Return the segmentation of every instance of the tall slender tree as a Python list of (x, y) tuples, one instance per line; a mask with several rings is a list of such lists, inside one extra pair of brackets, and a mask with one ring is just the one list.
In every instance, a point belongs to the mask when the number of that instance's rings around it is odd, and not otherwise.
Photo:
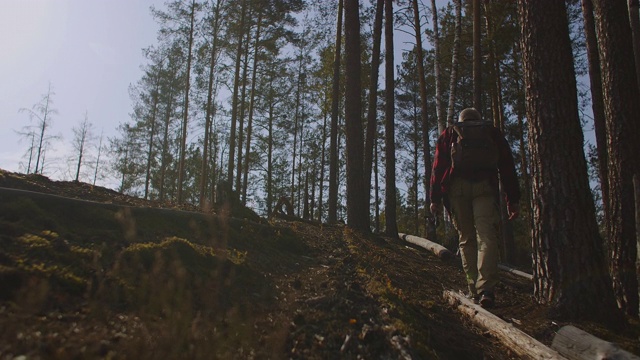
[(253, 119), (255, 108), (256, 86), (256, 79), (258, 71), (258, 59), (260, 55), (260, 46), (262, 22), (262, 10), (261, 8), (257, 9), (259, 13), (257, 23), (256, 33), (254, 41), (252, 73), (249, 110), (248, 118), (247, 135), (245, 152), (245, 156), (242, 191), (242, 201), (243, 205), (246, 205), (247, 197), (248, 177), (250, 165), (251, 140), (253, 128)]
[(433, 35), (434, 57), (434, 67), (435, 89), (435, 99), (438, 129), (438, 134), (445, 130), (446, 122), (445, 118), (446, 116), (441, 97), (442, 93), (441, 65), (439, 23), (438, 12), (436, 4), (436, 0), (431, 0)]
[(334, 65), (333, 66), (333, 81), (331, 113), (330, 138), (329, 182), (328, 207), (328, 222), (333, 223), (337, 222), (338, 195), (338, 174), (339, 170), (338, 165), (338, 133), (340, 90), (340, 68), (342, 40), (342, 21), (344, 2), (346, 0), (339, 0), (338, 3), (336, 29)]
[(98, 176), (98, 175), (100, 171), (100, 160), (103, 148), (103, 139), (104, 131), (101, 131), (101, 132), (98, 143), (96, 159), (94, 170), (93, 184), (95, 187)]
[(89, 121), (88, 114), (86, 111), (83, 119), (77, 127), (72, 128), (74, 135), (73, 142), (72, 144), (77, 156), (77, 164), (76, 168), (75, 181), (78, 182), (80, 178), (81, 168), (86, 160), (88, 147), (90, 146), (95, 139), (92, 129), (94, 125)]
[(392, 0), (385, 0), (385, 100), (385, 153), (386, 157), (385, 176), (385, 235), (392, 237), (398, 237), (396, 193), (396, 179), (395, 168), (396, 164), (394, 115), (395, 111), (394, 59), (393, 22), (393, 5)]
[(346, 66), (345, 115), (346, 137), (347, 181), (347, 223), (351, 228), (365, 232), (369, 232), (369, 222), (368, 213), (364, 210), (367, 205), (364, 183), (363, 164), (364, 147), (362, 123), (361, 76), (361, 65), (359, 0), (345, 0), (344, 6), (345, 18), (345, 60)]
[(454, 42), (452, 52), (452, 58), (449, 91), (449, 97), (447, 115), (447, 124), (452, 124), (454, 121), (454, 109), (456, 98), (456, 86), (458, 79), (458, 72), (461, 35), (462, 29), (461, 0), (453, 0), (455, 5), (455, 29)]
[(481, 26), (481, 0), (472, 0), (473, 8), (473, 82), (474, 86), (473, 103), (474, 107), (483, 114), (482, 101), (482, 59), (481, 36), (482, 27)]
[(234, 181), (235, 157), (236, 139), (237, 135), (238, 109), (238, 96), (240, 81), (240, 69), (242, 57), (243, 41), (245, 30), (245, 24), (247, 9), (247, 0), (242, 0), (241, 7), (241, 14), (237, 32), (237, 44), (235, 58), (235, 68), (232, 99), (231, 120), (231, 129), (229, 137), (229, 152), (227, 168), (227, 187), (226, 191), (231, 192)]
[[(241, 78), (240, 103), (239, 112), (237, 116), (238, 122), (237, 151), (237, 168), (235, 180), (235, 188), (239, 196), (242, 192), (243, 154), (243, 150), (245, 134), (244, 123), (245, 125), (246, 111), (247, 97), (246, 95), (248, 87), (249, 57), (249, 51), (252, 32), (252, 26), (246, 26), (246, 38), (244, 42), (243, 60), (242, 61), (243, 66)], [(248, 18), (251, 19), (254, 8), (250, 8)]]
[[(368, 199), (370, 199), (371, 187), (371, 177), (373, 162), (374, 147), (376, 142), (378, 118), (377, 117), (378, 113), (377, 109), (378, 87), (378, 82), (380, 62), (380, 52), (381, 44), (382, 24), (384, 8), (384, 0), (377, 0), (373, 31), (373, 43), (371, 63), (371, 72), (368, 99), (367, 119), (365, 145), (364, 166), (364, 184), (367, 188), (366, 192)], [(369, 210), (369, 206), (366, 207), (367, 217), (370, 217)]]
[[(419, 82), (420, 93), (422, 138), (423, 153), (422, 154), (424, 165), (425, 173), (423, 178), (424, 182), (425, 204), (430, 204), (429, 191), (432, 164), (431, 159), (431, 148), (429, 140), (429, 134), (430, 126), (428, 116), (428, 111), (426, 77), (426, 73), (424, 67), (424, 60), (422, 40), (422, 36), (421, 19), (418, 4), (418, 0), (412, 0), (413, 13), (414, 17), (414, 25), (416, 44), (416, 57), (415, 59), (417, 67)], [(437, 236), (435, 224), (435, 218), (430, 215), (430, 212), (424, 210), (424, 223), (428, 238), (437, 241)], [(416, 197), (417, 195), (417, 187), (416, 189)]]
[(628, 22), (619, 20), (628, 18), (627, 5), (621, 1), (610, 1), (594, 0), (594, 16), (597, 30), (599, 55), (602, 72), (603, 97), (607, 129), (607, 142), (610, 165), (608, 169), (609, 197), (607, 233), (610, 253), (610, 269), (613, 280), (613, 288), (618, 304), (628, 315), (637, 317), (639, 304), (637, 271), (636, 267), (637, 247), (635, 215), (636, 207), (634, 195), (633, 177), (640, 176), (640, 163), (637, 156), (640, 152), (640, 143), (634, 138), (640, 131), (637, 118), (640, 113), (640, 91), (633, 57), (628, 56), (626, 52), (621, 53), (619, 49), (633, 49), (631, 28)]
[(605, 223), (609, 223), (607, 219), (609, 215), (608, 207), (609, 203), (608, 168), (608, 162), (606, 124), (602, 86), (602, 77), (595, 24), (592, 0), (581, 0), (582, 7), (589, 74), (591, 99), (597, 152), (598, 156), (598, 171), (600, 183), (600, 188), (604, 210)]
[(184, 100), (181, 143), (180, 154), (178, 169), (178, 177), (177, 200), (178, 203), (182, 203), (183, 199), (183, 185), (185, 168), (186, 146), (188, 125), (189, 109), (189, 98), (190, 87), (191, 71), (193, 52), (192, 54), (194, 38), (195, 26), (195, 21), (197, 5), (196, 1), (192, 0), (190, 5), (189, 24), (189, 30), (187, 34), (187, 59), (185, 75)]
[[(603, 254), (602, 241), (598, 234), (594, 203), (590, 191), (585, 157), (582, 149), (583, 138), (578, 111), (576, 82), (565, 2), (544, 2), (520, 0), (518, 6), (521, 29), (523, 64), (527, 94), (527, 117), (529, 121), (529, 146), (531, 150), (533, 173), (534, 224), (532, 236), (534, 268), (534, 297), (538, 302), (550, 305), (560, 316), (570, 319), (592, 319), (610, 323), (620, 319), (613, 296)], [(550, 52), (556, 56), (549, 57)]]
[(52, 126), (53, 116), (57, 114), (57, 110), (53, 106), (53, 97), (55, 93), (50, 83), (48, 87), (47, 93), (43, 95), (40, 101), (32, 106), (32, 108), (21, 108), (19, 112), (26, 112), (32, 122), (36, 122), (35, 126), (38, 130), (33, 132), (37, 140), (36, 153), (36, 162), (34, 170), (34, 174), (43, 173), (44, 165), (44, 154), (46, 149), (54, 139), (57, 139), (58, 137), (50, 135), (47, 130)]
[(207, 207), (206, 198), (207, 200), (206, 191), (209, 179), (209, 175), (210, 137), (215, 103), (214, 98), (215, 69), (217, 64), (219, 50), (220, 22), (221, 13), (220, 9), (224, 2), (223, 0), (217, 0), (211, 10), (211, 14), (209, 18), (211, 27), (210, 42), (210, 48), (208, 72), (208, 77), (207, 100), (205, 107), (205, 123), (203, 145), (203, 151), (201, 167), (201, 180), (199, 186), (199, 197), (200, 207)]

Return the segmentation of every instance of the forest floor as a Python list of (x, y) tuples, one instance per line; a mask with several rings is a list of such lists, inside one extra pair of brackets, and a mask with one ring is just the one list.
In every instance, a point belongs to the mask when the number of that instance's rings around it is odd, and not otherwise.
[[(177, 207), (126, 196), (111, 190), (82, 183), (53, 181), (43, 176), (17, 174), (0, 170), (0, 359), (155, 359), (159, 358), (206, 359), (519, 359), (490, 333), (474, 325), (443, 300), (443, 290), (461, 291), (466, 288), (459, 258), (445, 262), (429, 252), (398, 239), (358, 235), (342, 225), (331, 226), (307, 222), (261, 219), (249, 211), (199, 212), (196, 207)], [(546, 308), (533, 303), (531, 281), (502, 272), (495, 306), (491, 312), (547, 345), (564, 322), (552, 318)], [(573, 324), (601, 338), (618, 343), (629, 352), (640, 354), (640, 326), (632, 320), (624, 330), (615, 332), (587, 321)]]

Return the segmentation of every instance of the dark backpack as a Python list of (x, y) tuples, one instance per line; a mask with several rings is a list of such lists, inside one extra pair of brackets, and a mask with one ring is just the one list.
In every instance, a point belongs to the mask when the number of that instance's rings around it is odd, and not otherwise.
[(492, 131), (493, 125), (489, 122), (468, 120), (464, 122), (458, 122), (452, 126), (453, 130), (457, 133), (457, 140), (452, 144), (451, 152), (452, 168), (463, 171), (467, 171), (497, 169), (499, 154), (497, 146), (492, 136)]

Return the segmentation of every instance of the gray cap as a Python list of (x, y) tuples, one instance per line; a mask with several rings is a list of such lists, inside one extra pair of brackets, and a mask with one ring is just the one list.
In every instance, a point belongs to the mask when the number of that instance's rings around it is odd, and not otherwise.
[(481, 121), (482, 119), (481, 114), (474, 108), (466, 108), (460, 112), (458, 121), (461, 122), (468, 120), (472, 120)]

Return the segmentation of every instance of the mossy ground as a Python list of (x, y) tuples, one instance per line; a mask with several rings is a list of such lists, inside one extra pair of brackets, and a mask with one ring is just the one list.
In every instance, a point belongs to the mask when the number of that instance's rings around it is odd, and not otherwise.
[[(144, 201), (80, 183), (52, 182), (45, 178), (0, 172), (0, 186), (64, 195), (59, 198), (0, 189), (0, 359), (24, 355), (29, 358), (82, 359), (106, 358), (133, 359), (182, 358), (187, 359), (233, 358), (244, 359), (412, 358), (417, 359), (508, 359), (517, 357), (486, 333), (468, 323), (441, 300), (444, 289), (465, 289), (459, 262), (444, 262), (431, 254), (393, 239), (357, 234), (344, 227), (320, 225), (294, 221), (257, 222), (250, 210), (216, 214), (199, 212), (192, 207), (180, 207)], [(499, 289), (497, 314), (548, 344), (555, 328), (545, 309), (530, 302), (531, 284), (505, 274)], [(580, 324), (603, 338), (621, 343), (627, 350), (638, 353), (638, 325), (631, 325), (624, 334), (614, 334), (590, 324)], [(100, 203), (75, 202), (69, 196)]]

